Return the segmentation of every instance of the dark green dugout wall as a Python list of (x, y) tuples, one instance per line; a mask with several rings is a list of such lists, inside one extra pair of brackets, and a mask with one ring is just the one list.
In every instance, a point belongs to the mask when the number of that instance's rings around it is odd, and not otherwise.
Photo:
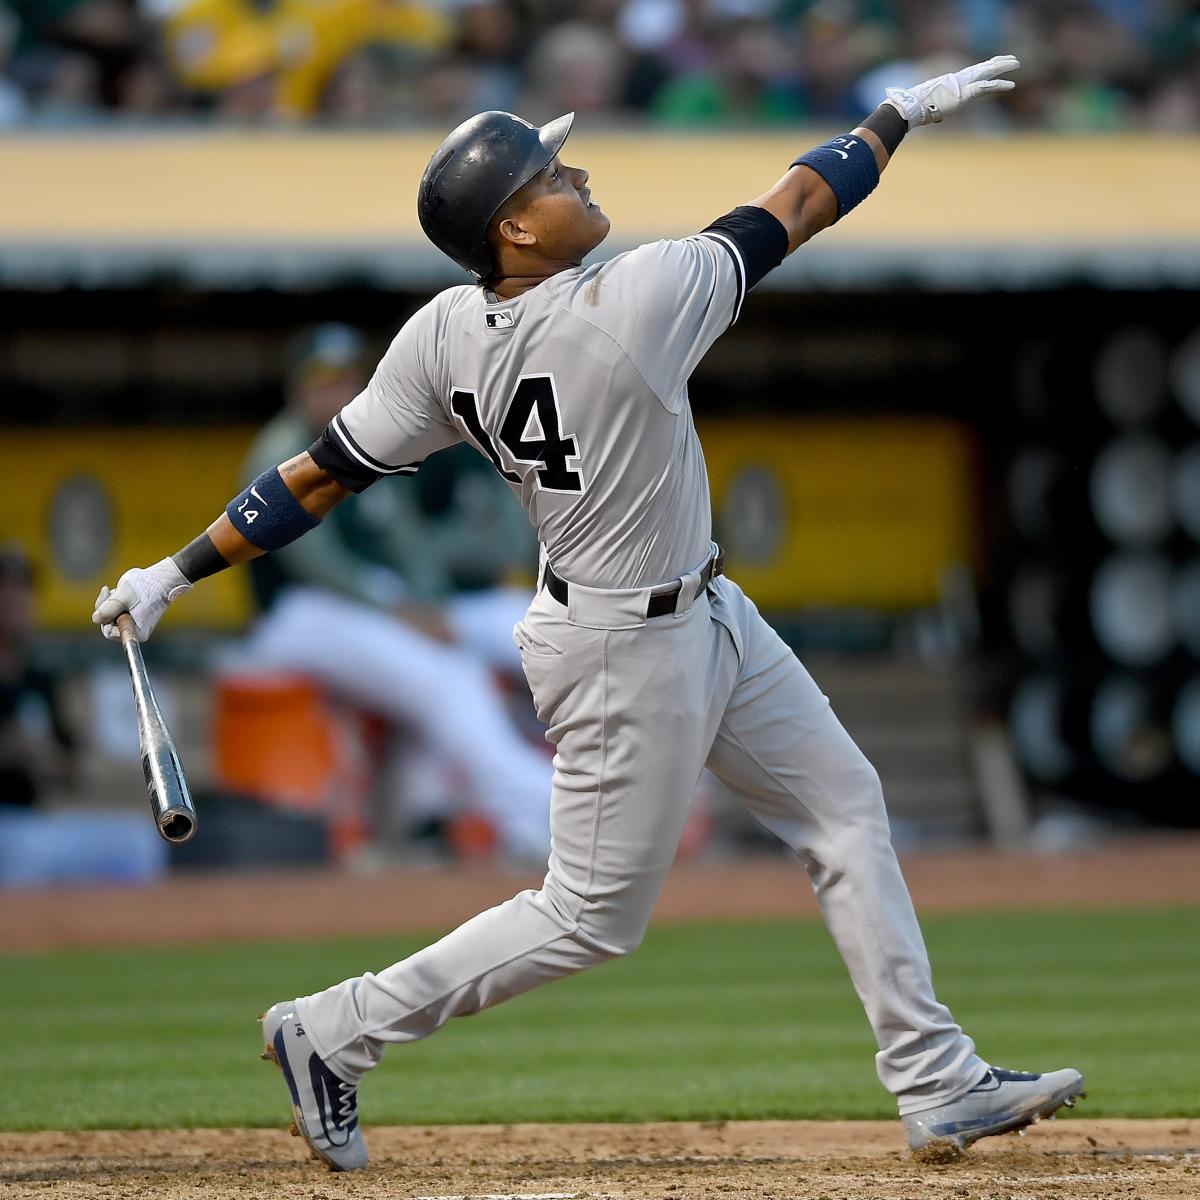
[[(1196, 823), (1193, 797), (1200, 782), (1200, 340), (1200, 314), (1192, 292), (1064, 288), (1027, 292), (872, 291), (756, 294), (748, 301), (738, 326), (714, 347), (692, 381), (696, 418), (934, 417), (967, 429), (972, 451), (971, 521), (977, 552), (971, 565), (981, 639), (965, 651), (998, 668), (1001, 685), (981, 693), (981, 707), (1007, 716), (1019, 759), (1035, 787), (1162, 819)], [(0, 378), (5, 398), (0, 425), (68, 431), (81, 426), (207, 428), (254, 425), (274, 414), (282, 400), (281, 370), (288, 341), (303, 325), (338, 319), (362, 328), (381, 353), (395, 329), (427, 297), (348, 284), (319, 292), (200, 291), (143, 281), (137, 289), (0, 293), (0, 304), (21, 318), (0, 330)], [(902, 626), (858, 613), (788, 614), (800, 648), (814, 629), (848, 629), (844, 644), (895, 645)]]

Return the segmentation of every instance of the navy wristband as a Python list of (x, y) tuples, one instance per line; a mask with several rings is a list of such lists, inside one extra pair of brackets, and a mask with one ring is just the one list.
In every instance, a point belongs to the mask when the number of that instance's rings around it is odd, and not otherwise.
[(240, 494), (228, 503), (226, 512), (235, 529), (254, 545), (268, 552), (280, 549), (318, 525), (319, 521), (307, 512), (286, 486), (278, 469), (274, 468), (259, 476)]
[(890, 156), (895, 152), (909, 128), (908, 122), (894, 105), (885, 101), (871, 114), (861, 122), (861, 127), (870, 130), (878, 136)]
[(805, 165), (820, 175), (834, 193), (838, 206), (838, 220), (860, 203), (872, 192), (879, 182), (879, 172), (873, 149), (863, 138), (847, 134), (812, 149), (793, 161), (792, 166)]
[(219, 553), (206, 530), (171, 558), (189, 583), (194, 583), (225, 569), (231, 564)]

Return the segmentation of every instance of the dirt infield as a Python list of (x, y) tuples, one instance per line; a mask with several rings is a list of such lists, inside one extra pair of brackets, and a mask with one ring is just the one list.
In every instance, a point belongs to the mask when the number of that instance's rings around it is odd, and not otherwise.
[[(540, 872), (514, 873), (477, 866), (441, 869), (413, 868), (364, 875), (332, 870), (305, 873), (185, 875), (152, 888), (83, 888), (41, 892), (0, 892), (0, 951), (137, 944), (421, 932), (449, 928), (540, 880)], [(1200, 836), (1181, 834), (1123, 843), (1073, 855), (1052, 857), (978, 851), (911, 856), (903, 862), (919, 911), (1200, 903)], [(718, 863), (690, 862), (675, 866), (656, 912), (656, 921), (815, 915), (816, 905), (802, 868), (786, 857)]]
[(1073, 1119), (1039, 1124), (1025, 1138), (1011, 1135), (981, 1143), (957, 1163), (937, 1167), (918, 1164), (907, 1153), (894, 1122), (751, 1122), (696, 1124), (375, 1128), (368, 1131), (373, 1165), (361, 1173), (334, 1176), (308, 1158), (301, 1143), (280, 1132), (257, 1130), (0, 1134), (0, 1192), (17, 1200), (29, 1197), (211, 1197), (215, 1200), (393, 1200), (538, 1197), (542, 1200), (699, 1200), (703, 1197), (775, 1200), (1105, 1200), (1193, 1200), (1200, 1192), (1200, 1122), (1181, 1120), (1134, 1121)]

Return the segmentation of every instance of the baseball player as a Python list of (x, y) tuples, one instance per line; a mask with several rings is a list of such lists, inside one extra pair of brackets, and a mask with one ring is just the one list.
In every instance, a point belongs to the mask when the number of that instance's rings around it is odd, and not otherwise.
[(541, 585), (514, 638), (555, 758), (551, 813), (552, 850), (544, 883), (472, 919), (436, 943), (395, 965), (271, 1007), (262, 1019), (264, 1055), (277, 1061), (289, 1085), (298, 1133), (334, 1169), (361, 1168), (368, 1158), (358, 1121), (357, 1087), (391, 1043), (407, 1043), (553, 979), (631, 952), (641, 941), (677, 845), (697, 778), (706, 764), (801, 858), (876, 1036), (878, 1077), (893, 1094), (911, 1147), (956, 1152), (981, 1137), (1025, 1126), (1081, 1095), (1083, 1078), (1071, 1068), (1040, 1075), (990, 1067), (935, 995), (921, 933), (892, 848), (879, 779), (806, 671), (722, 568), (721, 551), (710, 541), (710, 505), (704, 461), (688, 407), (687, 379), (711, 343), (737, 319), (747, 291), (783, 258), (867, 198), (908, 129), (947, 118), (980, 96), (1009, 89), (1017, 60), (1006, 56), (896, 90), (859, 127), (797, 157), (773, 187), (690, 237), (647, 244), (603, 263), (580, 266), (610, 229), (583, 170), (560, 158), (573, 113), (536, 128), (507, 113), (486, 112), (459, 126), (435, 152), (419, 185), (418, 210), (425, 233), (475, 279), (438, 295), (401, 329), (365, 390), (341, 411), (310, 450), (261, 475), (202, 535), (176, 555), (102, 590), (94, 617), (111, 636), (116, 615), (127, 608), (145, 638), (169, 602), (208, 574), (284, 545), (316, 524), (340, 499), (463, 439), (488, 457), (529, 513), (542, 547)]

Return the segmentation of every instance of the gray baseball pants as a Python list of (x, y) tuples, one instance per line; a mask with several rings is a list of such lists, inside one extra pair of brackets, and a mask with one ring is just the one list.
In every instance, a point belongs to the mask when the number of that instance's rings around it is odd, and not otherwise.
[(682, 834), (698, 776), (706, 764), (802, 861), (878, 1041), (877, 1071), (905, 1114), (950, 1101), (970, 1089), (987, 1071), (969, 1039), (935, 997), (924, 942), (893, 850), (878, 775), (841, 726), (814, 681), (735, 583), (720, 576), (694, 599), (696, 573), (686, 576), (675, 613), (645, 620), (646, 591), (597, 591), (571, 585), (569, 608), (540, 591), (515, 633), (533, 696), (556, 752), (551, 811), (552, 851), (545, 883), (477, 916), (434, 944), (377, 974), (365, 974), (298, 1001), (298, 1011), (315, 1049), (337, 1074), (353, 1082), (379, 1061), (386, 1043), (422, 1039), (455, 1017), (475, 1013), (559, 977), (633, 951), (641, 942)]

